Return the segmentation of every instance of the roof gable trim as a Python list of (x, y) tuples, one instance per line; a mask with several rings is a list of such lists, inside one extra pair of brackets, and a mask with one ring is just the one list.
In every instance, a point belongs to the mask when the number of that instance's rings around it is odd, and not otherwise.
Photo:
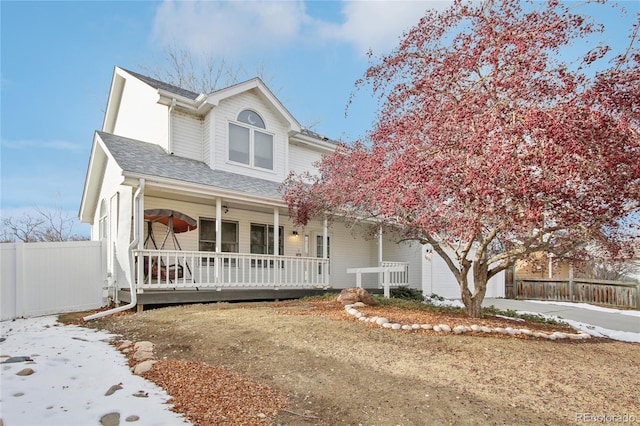
[(207, 97), (207, 103), (214, 107), (219, 105), (220, 101), (254, 89), (258, 91), (274, 108), (288, 124), (292, 132), (300, 132), (302, 128), (300, 124), (278, 99), (268, 88), (261, 79), (256, 77), (256, 78), (221, 89), (211, 93)]

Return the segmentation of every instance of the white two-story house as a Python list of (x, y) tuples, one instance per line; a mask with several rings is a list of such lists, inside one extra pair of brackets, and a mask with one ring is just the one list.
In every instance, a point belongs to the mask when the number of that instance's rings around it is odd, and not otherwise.
[[(81, 221), (92, 224), (92, 239), (106, 241), (108, 249), (106, 288), (115, 300), (140, 304), (298, 297), (318, 289), (351, 287), (355, 286), (355, 276), (346, 272), (348, 268), (387, 265), (404, 265), (404, 271), (391, 278), (396, 282), (450, 297), (459, 295), (453, 276), (425, 256), (426, 249), (418, 244), (398, 244), (389, 236), (368, 241), (339, 222), (316, 221), (303, 228), (296, 228), (288, 216), (288, 207), (281, 197), (280, 185), (290, 172), (314, 171), (314, 163), (335, 149), (335, 142), (304, 128), (258, 77), (208, 94), (194, 93), (121, 68), (115, 67), (102, 130), (95, 132), (79, 214)], [(377, 287), (380, 277), (370, 273), (362, 282), (367, 287)], [(486, 295), (498, 295), (505, 288), (497, 282)], [(441, 274), (444, 280), (441, 290), (436, 282)]]

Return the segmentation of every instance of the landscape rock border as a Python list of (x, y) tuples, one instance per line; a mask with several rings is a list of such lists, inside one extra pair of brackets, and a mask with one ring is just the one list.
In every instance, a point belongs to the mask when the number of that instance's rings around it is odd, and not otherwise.
[(127, 356), (131, 370), (135, 374), (139, 376), (149, 371), (157, 361), (154, 354), (155, 345), (149, 341), (143, 341), (135, 342), (127, 341), (117, 342), (116, 348), (121, 352)]
[(500, 327), (491, 327), (474, 324), (470, 326), (460, 325), (451, 326), (447, 324), (403, 324), (390, 322), (387, 318), (381, 317), (368, 317), (356, 308), (366, 306), (366, 304), (361, 302), (357, 302), (353, 304), (348, 304), (344, 306), (346, 312), (361, 321), (376, 324), (383, 328), (395, 330), (413, 331), (422, 330), (432, 330), (436, 332), (445, 333), (463, 334), (469, 332), (494, 333), (506, 335), (523, 335), (551, 340), (560, 340), (564, 339), (581, 340), (592, 338), (590, 334), (580, 331), (577, 333), (566, 333), (556, 331), (552, 333), (548, 333), (526, 329), (508, 327), (504, 328)]

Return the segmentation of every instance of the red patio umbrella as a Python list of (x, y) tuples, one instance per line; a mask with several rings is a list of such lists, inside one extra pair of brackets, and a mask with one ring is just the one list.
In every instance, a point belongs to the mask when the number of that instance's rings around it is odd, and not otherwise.
[(177, 211), (169, 209), (148, 209), (144, 211), (144, 220), (150, 222), (156, 222), (164, 224), (168, 227), (175, 233), (181, 233), (190, 231), (197, 228), (197, 221), (189, 216)]
[[(159, 223), (163, 224), (168, 228), (160, 246), (160, 250), (164, 249), (167, 240), (170, 234), (176, 250), (182, 250), (175, 234), (187, 232), (197, 228), (197, 221), (187, 215), (177, 211), (169, 209), (148, 209), (144, 211), (144, 218), (148, 225), (148, 234), (145, 240), (145, 248), (149, 239), (153, 244), (153, 248), (158, 249), (153, 233), (152, 223)], [(162, 258), (159, 258), (160, 263), (156, 257), (151, 263), (151, 270), (153, 274), (160, 274), (161, 277), (172, 276), (179, 278), (183, 278), (183, 270), (178, 257), (175, 264), (165, 266)], [(184, 262), (191, 275), (191, 270), (188, 263)]]

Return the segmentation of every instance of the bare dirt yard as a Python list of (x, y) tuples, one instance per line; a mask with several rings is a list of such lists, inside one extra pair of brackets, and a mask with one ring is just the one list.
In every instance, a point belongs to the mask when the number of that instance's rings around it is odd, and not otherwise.
[[(158, 362), (146, 376), (167, 389), (177, 410), (184, 413), (194, 424), (351, 425), (557, 425), (578, 424), (593, 416), (622, 416), (640, 423), (640, 345), (602, 339), (556, 340), (475, 332), (458, 335), (427, 330), (398, 331), (359, 321), (347, 313), (340, 304), (327, 300), (303, 300), (290, 302), (192, 305), (149, 310), (141, 313), (111, 316), (83, 324), (115, 333), (130, 341), (148, 340), (155, 343)], [(360, 310), (370, 316), (384, 316), (395, 322), (458, 325), (476, 323), (480, 325), (525, 328), (550, 331), (567, 331), (566, 327), (508, 320), (496, 316), (470, 322), (463, 314), (366, 307)], [(72, 315), (61, 320), (73, 321)]]

